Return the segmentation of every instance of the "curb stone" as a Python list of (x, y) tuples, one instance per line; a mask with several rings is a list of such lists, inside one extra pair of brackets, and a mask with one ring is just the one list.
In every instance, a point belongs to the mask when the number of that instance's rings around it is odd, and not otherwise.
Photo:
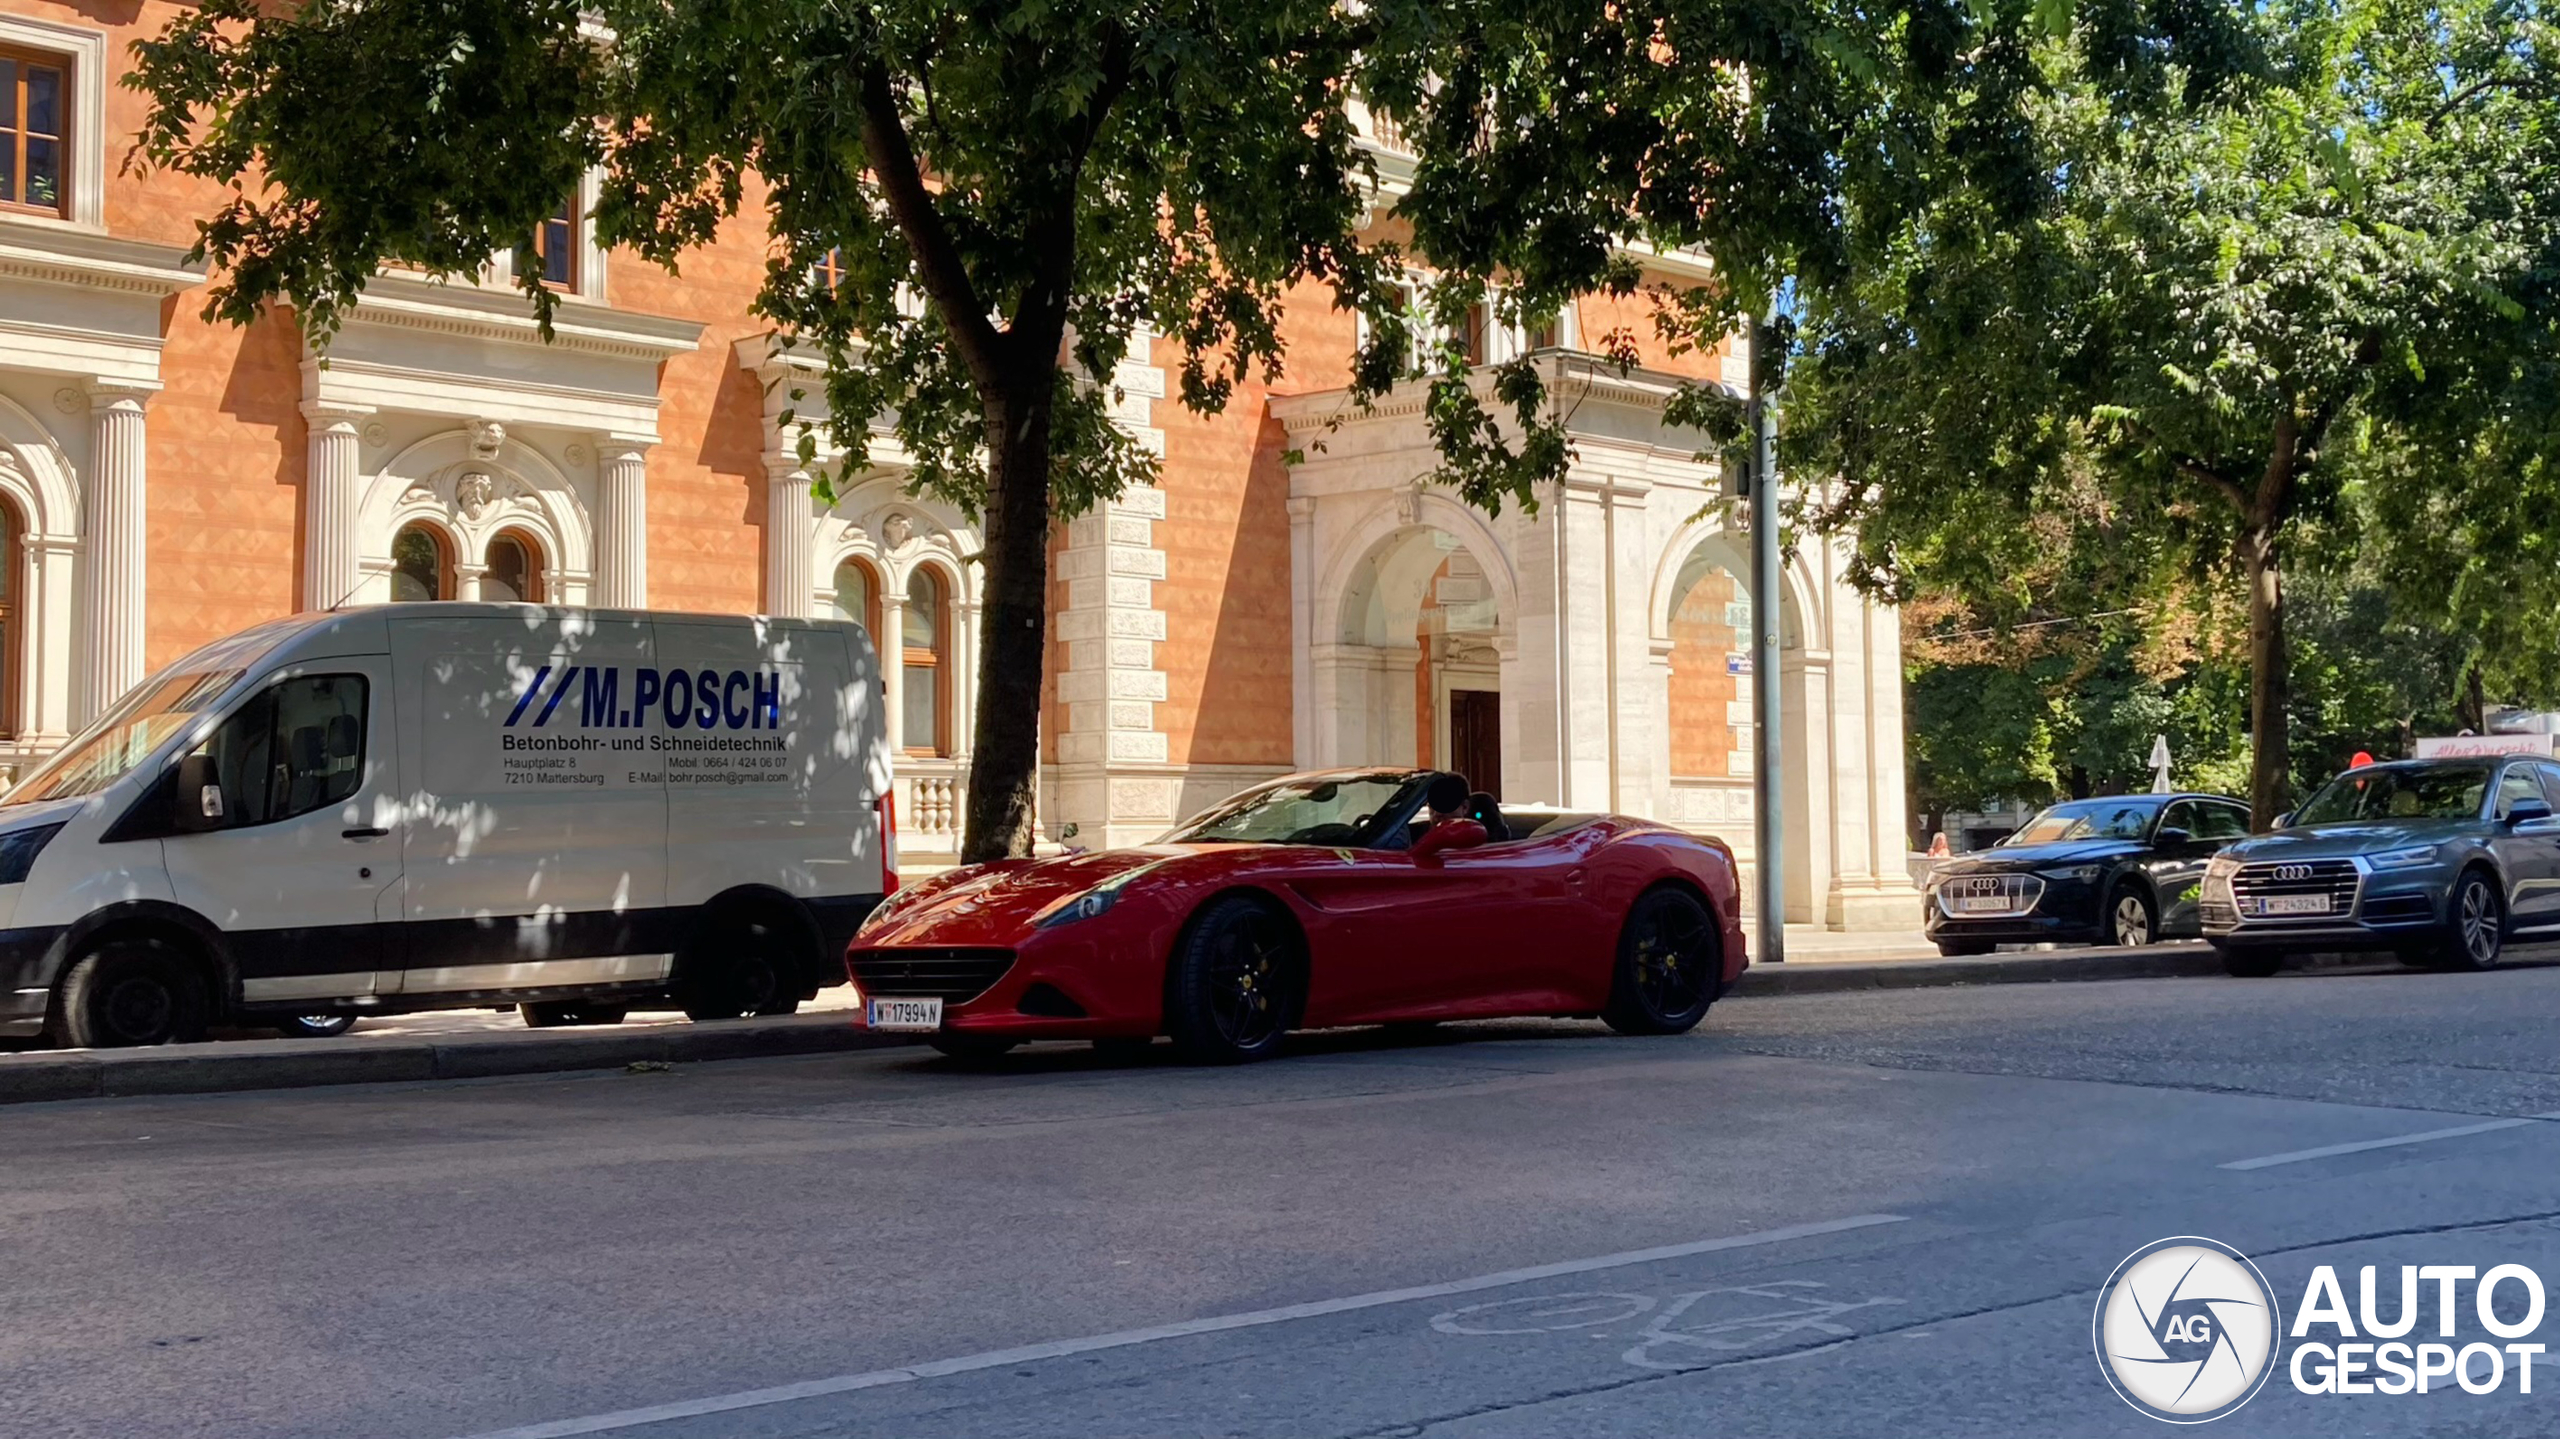
[(854, 1026), (843, 1012), (712, 1024), (670, 1024), (572, 1033), (529, 1031), (413, 1039), (251, 1040), (129, 1050), (0, 1055), (0, 1104), (98, 1098), (211, 1093), (621, 1069), (636, 1063), (669, 1064), (844, 1052), (915, 1043), (911, 1037), (876, 1035)]

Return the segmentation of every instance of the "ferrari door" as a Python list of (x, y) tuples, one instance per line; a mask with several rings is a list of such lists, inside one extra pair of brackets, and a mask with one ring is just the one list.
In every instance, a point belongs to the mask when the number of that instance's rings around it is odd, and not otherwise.
[(1529, 994), (1554, 991), (1551, 959), (1573, 899), (1555, 842), (1520, 841), (1418, 857), (1405, 851), (1347, 850), (1301, 874), (1292, 886), (1322, 916), (1310, 933), (1313, 963), (1309, 1022), (1348, 1022), (1388, 1014), (1423, 1016), (1505, 1012)]

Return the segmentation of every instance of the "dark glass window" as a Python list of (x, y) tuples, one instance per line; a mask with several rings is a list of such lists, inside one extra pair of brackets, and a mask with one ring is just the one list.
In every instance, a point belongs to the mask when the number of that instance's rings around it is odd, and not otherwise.
[(349, 800), (360, 786), (365, 745), (368, 683), (360, 675), (306, 676), (284, 681), (256, 694), (189, 754), (207, 757), (220, 792), (220, 828), (241, 828), (289, 819)]
[(538, 553), (532, 543), (523, 536), (511, 532), (500, 535), (491, 541), (486, 556), (486, 569), (481, 582), (481, 599), (495, 603), (540, 603), (543, 598), (543, 579)]
[(537, 232), (533, 249), (545, 284), (572, 292), (577, 289), (578, 268), (577, 264), (579, 217), (576, 199), (563, 200), (559, 209), (542, 223)]
[(398, 532), (393, 543), (392, 601), (413, 602), (442, 600), (452, 598), (450, 560), (444, 541), (436, 531), (424, 525), (411, 525)]
[(946, 588), (936, 571), (921, 567), (911, 574), (903, 617), (903, 745), (913, 753), (948, 754), (946, 686), (948, 682)]
[(0, 50), (0, 209), (31, 209), (59, 215), (69, 213), (67, 192), (69, 69), (59, 58), (36, 53)]

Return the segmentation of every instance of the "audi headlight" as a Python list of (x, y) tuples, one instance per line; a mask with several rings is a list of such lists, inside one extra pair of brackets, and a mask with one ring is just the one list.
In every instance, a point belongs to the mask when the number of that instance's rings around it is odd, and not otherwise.
[(2038, 871), (2041, 876), (2052, 881), (2068, 883), (2083, 883), (2095, 880), (2102, 869), (2098, 864), (2082, 864)]
[(2227, 854), (2218, 854), (2208, 862), (2205, 873), (2208, 879), (2227, 880), (2238, 873), (2242, 866), (2242, 861)]
[(2440, 846), (2432, 844), (2406, 847), (2374, 853), (2366, 857), (2367, 865), (2376, 870), (2393, 870), (2418, 868), (2433, 864), (2438, 858)]

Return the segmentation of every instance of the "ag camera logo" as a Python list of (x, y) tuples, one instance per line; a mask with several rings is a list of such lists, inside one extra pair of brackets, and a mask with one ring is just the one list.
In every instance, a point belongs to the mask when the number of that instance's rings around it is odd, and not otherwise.
[(2244, 1255), (2218, 1241), (2193, 1235), (2156, 1240), (2125, 1259), (2100, 1290), (2093, 1320), (2093, 1341), (2100, 1367), (2120, 1397), (2137, 1410), (2168, 1423), (2197, 1424), (2224, 1417), (2252, 1399), (2272, 1372), (2280, 1319), (2266, 1279)]

